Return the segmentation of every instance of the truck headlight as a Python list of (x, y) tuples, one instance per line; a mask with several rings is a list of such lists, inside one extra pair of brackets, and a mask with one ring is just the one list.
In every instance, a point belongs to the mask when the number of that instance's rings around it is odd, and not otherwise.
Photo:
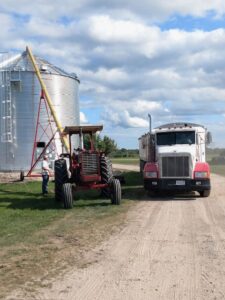
[(145, 177), (152, 178), (157, 178), (157, 172), (153, 171), (149, 172), (145, 172)]
[(208, 172), (195, 172), (195, 178), (208, 178)]

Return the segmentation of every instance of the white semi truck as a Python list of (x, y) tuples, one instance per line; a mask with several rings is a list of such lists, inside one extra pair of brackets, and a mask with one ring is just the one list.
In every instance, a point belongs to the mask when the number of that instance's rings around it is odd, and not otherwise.
[(211, 187), (210, 182), (210, 169), (208, 163), (206, 163), (206, 146), (211, 140), (211, 134), (207, 132), (206, 128), (200, 125), (189, 123), (171, 123), (156, 128), (139, 138), (140, 171), (143, 175), (144, 183), (144, 188), (149, 191), (155, 192), (160, 191), (195, 191), (199, 192), (201, 197), (209, 197)]

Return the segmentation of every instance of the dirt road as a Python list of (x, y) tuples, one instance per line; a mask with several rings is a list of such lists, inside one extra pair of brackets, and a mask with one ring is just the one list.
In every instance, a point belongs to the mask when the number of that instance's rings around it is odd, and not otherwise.
[(35, 299), (63, 299), (74, 300), (97, 299), (117, 300), (126, 299), (154, 299), (225, 299), (225, 178), (214, 175), (212, 179), (213, 189), (210, 198), (200, 198), (196, 195), (188, 195), (174, 198), (156, 199), (145, 198), (140, 200), (137, 206), (130, 212), (124, 228), (120, 233), (109, 240), (89, 254), (89, 263), (84, 269), (73, 269), (69, 271), (62, 277), (56, 279), (51, 285), (33, 293), (28, 290), (21, 291), (10, 299)]

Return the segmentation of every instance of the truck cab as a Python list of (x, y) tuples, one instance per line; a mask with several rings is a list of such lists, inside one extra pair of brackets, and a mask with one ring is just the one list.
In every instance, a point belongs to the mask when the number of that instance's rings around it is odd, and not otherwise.
[(198, 191), (203, 198), (209, 196), (211, 187), (210, 182), (210, 169), (208, 163), (206, 163), (206, 144), (210, 141), (210, 136), (204, 126), (191, 123), (170, 123), (156, 128), (151, 132), (139, 138), (140, 167), (143, 175), (145, 189), (152, 191), (161, 191), (165, 190), (182, 191)]

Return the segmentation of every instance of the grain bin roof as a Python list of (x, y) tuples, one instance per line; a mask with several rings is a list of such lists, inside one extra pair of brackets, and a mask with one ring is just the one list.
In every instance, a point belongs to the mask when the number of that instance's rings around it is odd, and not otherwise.
[[(32, 64), (26, 51), (19, 55), (4, 55), (1, 60), (0, 63), (0, 70), (22, 71), (34, 71)], [(37, 56), (34, 56), (37, 64), (42, 74), (43, 73), (52, 74), (70, 77), (74, 78), (79, 81), (79, 80), (76, 74), (71, 74), (66, 72), (60, 68)]]

